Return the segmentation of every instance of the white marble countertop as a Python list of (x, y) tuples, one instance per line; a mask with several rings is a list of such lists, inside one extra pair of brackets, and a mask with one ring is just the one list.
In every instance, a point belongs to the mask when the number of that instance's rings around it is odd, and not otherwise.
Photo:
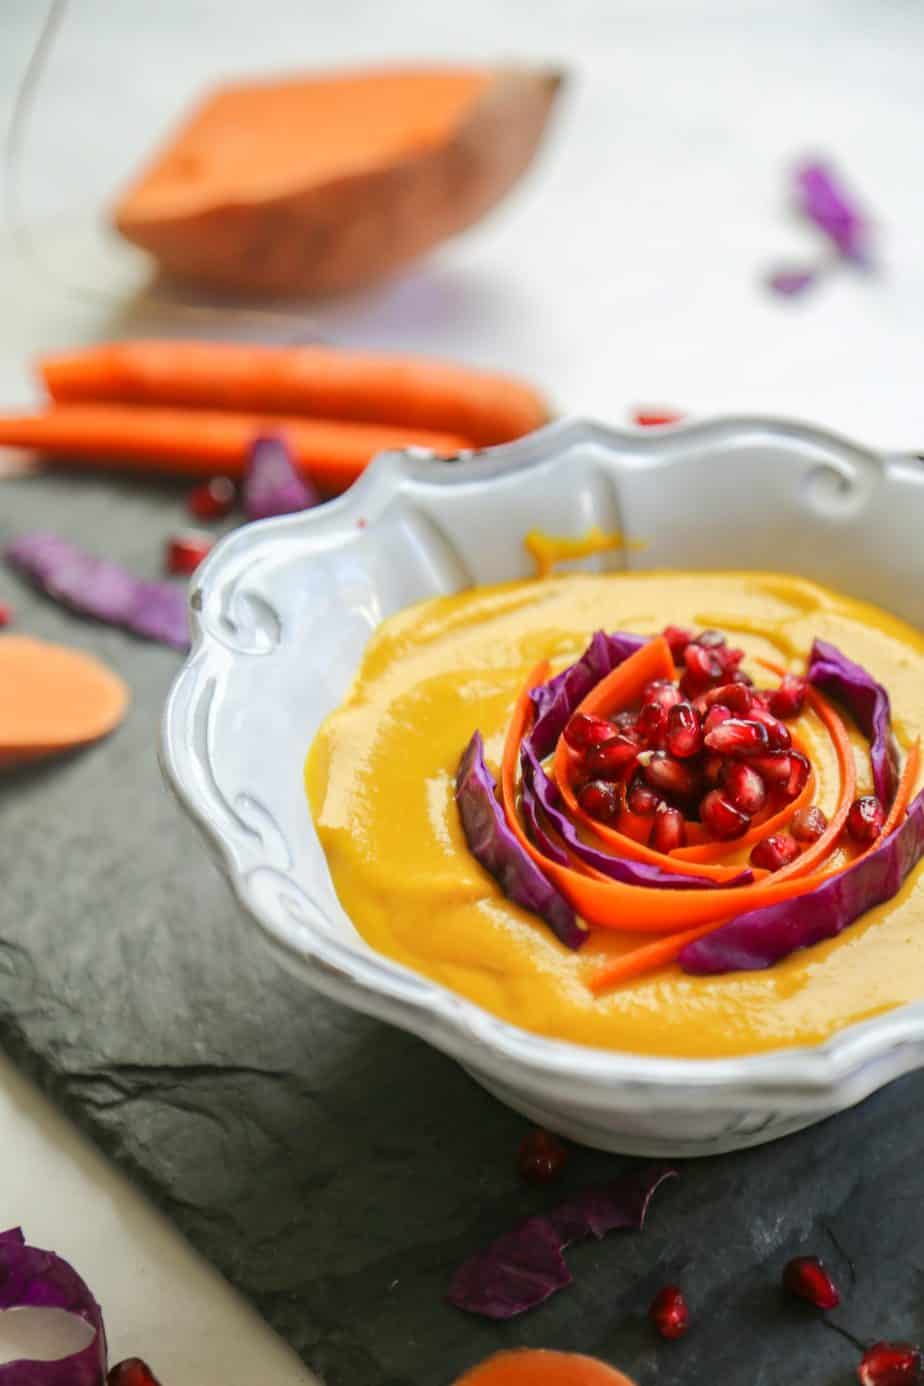
[[(375, 0), (271, 0), (245, 7), (220, 0), (70, 0), (28, 134), (21, 203), (41, 270), (22, 262), (6, 235), (0, 242), (0, 380), (5, 404), (29, 399), (28, 359), (35, 351), (154, 325), (138, 292), (145, 270), (139, 257), (100, 235), (93, 222), (139, 157), (203, 84), (223, 74), (426, 57), (534, 60), (564, 65), (572, 78), (553, 133), (533, 173), (493, 219), (380, 291), (293, 318), (277, 335), (315, 331), (340, 342), (419, 350), (517, 369), (543, 383), (562, 410), (624, 423), (635, 404), (668, 404), (699, 414), (766, 411), (826, 424), (882, 448), (924, 451), (922, 368), (924, 182), (915, 174), (924, 126), (924, 8), (910, 0), (577, 0), (566, 6), (550, 0), (470, 0), (463, 6), (396, 0), (385, 9)], [(0, 1221), (22, 1223), (38, 1244), (54, 1244), (84, 1271), (105, 1306), (114, 1355), (148, 1354), (166, 1386), (251, 1386), (259, 1380), (290, 1386), (311, 1379), (282, 1344), (110, 1167), (18, 1076), (0, 1062)], [(786, 172), (796, 158), (814, 152), (831, 157), (842, 169), (877, 221), (881, 269), (873, 276), (839, 271), (799, 302), (775, 301), (761, 286), (767, 268), (817, 252), (814, 234), (786, 214)], [(5, 0), (0, 11), (0, 120), (41, 25), (39, 0)], [(229, 318), (228, 333), (252, 330)]]

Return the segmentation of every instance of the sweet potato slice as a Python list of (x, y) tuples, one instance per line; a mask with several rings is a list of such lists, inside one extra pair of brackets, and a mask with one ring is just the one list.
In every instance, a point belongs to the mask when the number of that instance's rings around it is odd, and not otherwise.
[(325, 294), (353, 289), (389, 273), (477, 221), (503, 197), (528, 166), (540, 142), (562, 76), (555, 71), (421, 68), (365, 71), (221, 86), (206, 97), (119, 200), (114, 210), (115, 224), (125, 237), (152, 253), (168, 275), (233, 292)]
[(634, 1386), (633, 1382), (621, 1372), (596, 1359), (584, 1355), (548, 1350), (520, 1349), (500, 1353), (487, 1359), (457, 1380), (454, 1386)]
[(130, 697), (124, 682), (95, 658), (71, 648), (16, 635), (0, 635), (0, 768), (70, 750), (102, 738), (114, 729), (121, 720)]

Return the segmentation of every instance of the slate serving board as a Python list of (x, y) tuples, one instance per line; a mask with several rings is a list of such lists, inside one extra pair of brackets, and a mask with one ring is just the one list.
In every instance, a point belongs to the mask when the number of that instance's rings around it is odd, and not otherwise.
[[(528, 1344), (595, 1352), (648, 1383), (738, 1386), (848, 1386), (859, 1353), (837, 1327), (858, 1338), (924, 1337), (924, 1076), (907, 1078), (846, 1115), (783, 1142), (734, 1156), (689, 1163), (657, 1196), (644, 1234), (619, 1234), (568, 1253), (576, 1284), (542, 1308), (505, 1326), (467, 1317), (442, 1302), (449, 1275), (461, 1258), (552, 1197), (518, 1187), (512, 1160), (525, 1123), (478, 1089), (458, 1067), (420, 1042), (317, 997), (280, 970), (238, 909), (196, 836), (162, 785), (155, 754), (160, 708), (180, 660), (174, 653), (72, 617), (0, 570), (0, 598), (15, 605), (18, 630), (94, 651), (129, 680), (134, 699), (127, 721), (107, 743), (75, 757), (0, 777), (0, 1043), (154, 1199), (331, 1386), (445, 1386), (463, 1368), (501, 1346)], [(31, 526), (49, 528), (154, 575), (164, 535), (184, 522), (181, 488), (45, 475), (0, 483), (0, 543)], [(827, 1322), (779, 1295), (779, 1268), (799, 1251), (823, 1254), (842, 1283), (845, 1304)], [(696, 1326), (682, 1343), (656, 1343), (643, 1315), (647, 1302), (666, 1279), (686, 1286)], [(627, 1162), (576, 1150), (563, 1183), (567, 1189), (612, 1178)]]

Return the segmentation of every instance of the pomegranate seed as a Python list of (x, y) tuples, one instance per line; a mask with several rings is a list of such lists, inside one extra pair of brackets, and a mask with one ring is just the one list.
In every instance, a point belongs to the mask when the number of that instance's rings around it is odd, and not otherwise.
[(753, 685), (753, 679), (744, 671), (739, 668), (734, 668), (730, 675), (731, 682), (735, 684), (741, 684), (751, 690)]
[(651, 680), (643, 689), (641, 700), (643, 704), (653, 702), (658, 704), (667, 710), (681, 701), (681, 694), (676, 684), (668, 679)]
[(761, 706), (768, 710), (770, 701), (773, 695), (774, 690), (764, 689), (751, 689), (752, 704)]
[(637, 777), (632, 782), (627, 792), (626, 799), (626, 805), (630, 813), (640, 816), (654, 814), (664, 801), (643, 779)]
[(664, 410), (636, 409), (633, 414), (633, 420), (637, 426), (646, 427), (662, 426), (678, 422), (684, 417), (681, 413)]
[(623, 771), (638, 754), (640, 747), (637, 739), (619, 733), (612, 739), (591, 748), (585, 753), (584, 763), (589, 773), (596, 777), (607, 778), (619, 778)]
[(758, 721), (729, 718), (712, 729), (705, 738), (705, 743), (708, 749), (726, 754), (745, 756), (757, 755), (768, 749), (768, 736), (766, 728)]
[(789, 777), (783, 789), (786, 798), (791, 800), (797, 797), (802, 791), (808, 779), (811, 767), (809, 761), (802, 753), (794, 751), (788, 753), (791, 767)]
[(724, 671), (731, 680), (737, 672), (740, 664), (745, 657), (745, 653), (741, 648), (725, 647), (716, 650), (716, 656), (723, 667)]
[(792, 1258), (784, 1267), (782, 1279), (783, 1287), (789, 1294), (806, 1301), (819, 1309), (828, 1310), (837, 1307), (840, 1302), (840, 1294), (823, 1263), (819, 1258), (810, 1256)]
[(785, 752), (774, 753), (750, 758), (749, 763), (767, 782), (777, 785), (785, 784), (789, 780), (792, 773), (792, 758), (790, 754)]
[(716, 704), (721, 704), (737, 714), (742, 715), (748, 712), (752, 703), (752, 696), (749, 688), (742, 683), (734, 682), (711, 690), (704, 695), (705, 706), (710, 707)]
[(0, 628), (8, 626), (11, 622), (13, 618), (12, 609), (4, 603), (0, 603)]
[(737, 809), (720, 790), (714, 789), (705, 796), (700, 807), (700, 814), (702, 822), (715, 837), (724, 840), (730, 840), (743, 834), (749, 826), (749, 817)]
[(856, 1370), (860, 1386), (918, 1386), (922, 1379), (922, 1356), (920, 1348), (912, 1344), (881, 1341), (874, 1344), (865, 1352)]
[(769, 701), (769, 710), (776, 718), (795, 718), (803, 711), (807, 689), (807, 679), (787, 673), (783, 678), (778, 689), (773, 692)]
[(517, 1157), (517, 1169), (521, 1178), (530, 1183), (541, 1184), (552, 1182), (560, 1176), (568, 1160), (568, 1149), (556, 1135), (540, 1128), (535, 1128), (526, 1135), (520, 1145)]
[(872, 794), (857, 799), (851, 807), (847, 820), (847, 829), (851, 837), (856, 841), (867, 844), (875, 840), (880, 834), (886, 818), (885, 809), (877, 797)]
[(810, 843), (819, 839), (828, 828), (828, 819), (822, 810), (815, 805), (797, 810), (792, 819), (790, 826), (791, 833), (799, 842)]
[(197, 519), (204, 522), (219, 520), (226, 517), (234, 506), (237, 493), (234, 483), (228, 477), (215, 477), (210, 480), (194, 488), (187, 497), (187, 506), (191, 514)]
[(644, 767), (644, 773), (647, 780), (654, 788), (675, 797), (685, 798), (691, 795), (696, 785), (696, 777), (692, 769), (681, 761), (673, 758), (666, 751), (644, 752), (639, 758)]
[(685, 759), (698, 753), (703, 747), (703, 729), (699, 716), (688, 702), (680, 702), (670, 709), (668, 715), (667, 748), (673, 756)]
[(706, 735), (722, 722), (726, 721), (732, 717), (732, 712), (727, 706), (718, 703), (710, 707), (706, 713), (703, 724)]
[(767, 798), (767, 788), (761, 775), (748, 764), (741, 762), (728, 762), (725, 767), (722, 778), (727, 796), (734, 806), (741, 812), (751, 816), (763, 808)]
[(194, 572), (207, 555), (215, 542), (212, 536), (199, 533), (195, 531), (188, 531), (168, 539), (165, 552), (165, 568), (170, 574), (188, 576)]
[(774, 751), (787, 750), (791, 747), (791, 736), (787, 727), (763, 707), (759, 705), (751, 708), (748, 718), (763, 725), (767, 732), (769, 748)]
[(605, 823), (613, 823), (618, 819), (621, 809), (619, 792), (612, 783), (602, 780), (591, 780), (580, 789), (577, 797), (582, 809), (593, 818)]
[(705, 649), (717, 649), (726, 645), (726, 638), (720, 631), (713, 629), (708, 629), (701, 632), (694, 637), (693, 643)]
[(612, 740), (617, 736), (617, 729), (607, 720), (578, 713), (572, 717), (566, 725), (563, 733), (566, 743), (575, 750), (584, 751)]
[(133, 1357), (122, 1361), (111, 1368), (107, 1377), (107, 1386), (160, 1386), (159, 1382), (145, 1362), (137, 1357)]
[(668, 711), (662, 704), (654, 701), (645, 703), (640, 710), (637, 721), (639, 733), (644, 740), (652, 746), (656, 746), (660, 744), (667, 729)]
[(658, 1333), (665, 1339), (672, 1340), (680, 1338), (687, 1332), (690, 1322), (689, 1308), (679, 1286), (669, 1285), (662, 1288), (654, 1298), (649, 1308), (649, 1318)]
[(722, 756), (714, 753), (706, 756), (703, 763), (704, 778), (707, 784), (714, 786), (718, 785), (726, 762)]
[(781, 833), (772, 835), (757, 843), (751, 852), (749, 858), (751, 865), (774, 872), (794, 861), (800, 852), (799, 844), (788, 834)]
[(650, 839), (650, 844), (655, 850), (666, 853), (686, 845), (687, 836), (684, 818), (680, 811), (662, 803), (656, 811)]
[(685, 628), (669, 625), (662, 632), (663, 637), (667, 641), (676, 664), (682, 664), (685, 650), (692, 638), (692, 632)]
[(680, 686), (686, 693), (688, 685), (693, 687), (694, 695), (703, 692), (721, 679), (723, 671), (722, 666), (711, 650), (696, 643), (690, 643), (684, 651), (685, 672)]
[(637, 720), (636, 714), (628, 710), (619, 713), (614, 717), (613, 722), (616, 728), (623, 731), (632, 731), (636, 730)]

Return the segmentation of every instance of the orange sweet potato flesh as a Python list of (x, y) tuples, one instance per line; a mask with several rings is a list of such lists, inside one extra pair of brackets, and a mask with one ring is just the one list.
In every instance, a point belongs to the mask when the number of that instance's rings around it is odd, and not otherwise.
[(520, 1349), (499, 1353), (474, 1368), (456, 1381), (453, 1386), (634, 1386), (633, 1382), (621, 1372), (596, 1359), (579, 1354), (536, 1349)]
[(150, 252), (169, 276), (238, 293), (321, 295), (353, 289), (385, 276), (477, 221), (507, 193), (529, 164), (541, 140), (562, 77), (554, 70), (422, 68), (373, 70), (226, 85), (213, 90), (166, 143), (114, 207), (114, 223), (125, 237)]
[(127, 687), (119, 677), (94, 658), (75, 649), (15, 635), (0, 636), (0, 767), (14, 765), (71, 750), (107, 735), (120, 723), (130, 698)]

